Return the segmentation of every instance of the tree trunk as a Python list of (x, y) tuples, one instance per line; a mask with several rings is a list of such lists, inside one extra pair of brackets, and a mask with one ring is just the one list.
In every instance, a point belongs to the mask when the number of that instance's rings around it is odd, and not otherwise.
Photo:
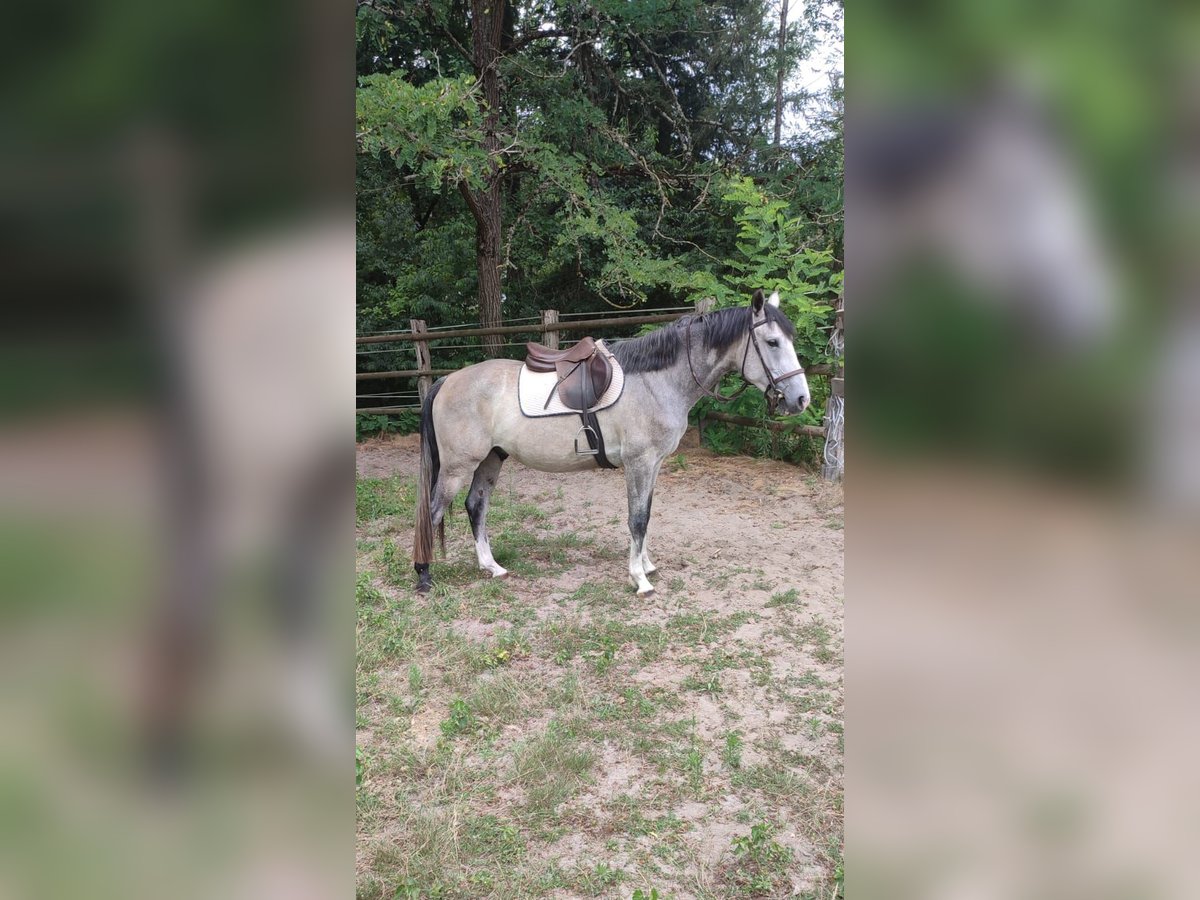
[(781, 0), (778, 45), (779, 52), (775, 102), (774, 145), (777, 149), (781, 144), (781, 135), (783, 103), (784, 54), (786, 43), (786, 34), (788, 7), (788, 0)]
[[(497, 157), (500, 146), (498, 131), (500, 108), (500, 83), (498, 69), (507, 3), (503, 0), (471, 0), (472, 60), (476, 75), (482, 85), (485, 108), (484, 131), (484, 147), (489, 156), (489, 170), (485, 175), (485, 189), (473, 192), (464, 182), (459, 186), (475, 219), (478, 292), (481, 328), (502, 325), (501, 292), (501, 271), (502, 207), (501, 176)], [(485, 353), (490, 357), (500, 356), (503, 337), (494, 335), (482, 337)]]

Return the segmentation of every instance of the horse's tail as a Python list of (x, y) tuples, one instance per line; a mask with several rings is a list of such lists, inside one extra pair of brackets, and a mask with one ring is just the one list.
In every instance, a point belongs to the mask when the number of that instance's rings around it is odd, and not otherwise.
[[(444, 381), (440, 378), (432, 387), (424, 400), (420, 423), (420, 462), (418, 484), (418, 501), (413, 556), (414, 566), (429, 568), (433, 555), (433, 528), (431, 512), (432, 498), (436, 488), (440, 472), (440, 460), (433, 414), (433, 403)], [(444, 555), (445, 552), (444, 519), (439, 525), (439, 541)]]

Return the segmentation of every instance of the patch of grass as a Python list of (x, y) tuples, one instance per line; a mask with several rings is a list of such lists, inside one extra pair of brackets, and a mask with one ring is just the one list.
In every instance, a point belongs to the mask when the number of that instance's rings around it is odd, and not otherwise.
[(526, 788), (525, 813), (533, 817), (543, 817), (554, 813), (559, 805), (571, 796), (595, 762), (595, 754), (581, 745), (577, 738), (553, 720), (543, 733), (527, 739), (515, 748), (513, 756), (512, 781)]
[(523, 688), (519, 680), (506, 672), (494, 672), (480, 676), (476, 683), (476, 688), (465, 703), (475, 718), (506, 722), (515, 720), (521, 712), (529, 707), (530, 695)]
[(603, 675), (611, 668), (616, 658), (618, 646), (615, 639), (611, 635), (605, 634), (600, 637), (598, 643), (599, 644), (591, 658), (593, 669), (597, 675)]
[(793, 857), (793, 852), (773, 839), (775, 829), (770, 824), (763, 822), (751, 826), (750, 833), (733, 839), (730, 849), (735, 861), (724, 869), (725, 877), (734, 889), (743, 896), (776, 896), (788, 886), (787, 868)]
[(676, 615), (669, 620), (666, 627), (668, 631), (679, 640), (693, 646), (713, 642), (733, 631), (755, 618), (751, 612), (739, 611), (728, 616), (724, 616), (708, 613), (688, 613)]
[(813, 657), (823, 664), (830, 664), (838, 659), (838, 653), (831, 648), (832, 633), (826, 624), (815, 615), (809, 622), (797, 629), (797, 637), (805, 644), (813, 646)]
[(568, 875), (563, 876), (563, 887), (573, 892), (577, 895), (598, 896), (610, 888), (627, 880), (628, 874), (622, 869), (613, 867), (609, 863), (601, 861), (592, 865), (580, 864)]
[(415, 664), (409, 665), (408, 678), (410, 691), (416, 698), (421, 695), (423, 683), (423, 676), (420, 667)]
[(583, 694), (578, 676), (573, 672), (566, 676), (550, 691), (549, 700), (553, 706), (559, 708), (576, 704), (582, 701)]
[(527, 853), (527, 846), (520, 827), (517, 823), (503, 820), (494, 815), (489, 814), (470, 820), (463, 830), (463, 851), (468, 855), (474, 857), (482, 857), (509, 865), (519, 862)]
[(658, 625), (636, 625), (614, 620), (604, 620), (586, 626), (576, 622), (554, 622), (542, 628), (542, 641), (538, 654), (564, 666), (581, 653), (599, 667), (598, 674), (604, 674), (615, 660), (620, 649), (628, 643), (638, 647), (642, 663), (656, 659), (661, 653), (667, 639), (666, 631)]
[(741, 768), (732, 775), (731, 782), (737, 787), (758, 791), (768, 798), (789, 803), (800, 802), (810, 791), (810, 785), (788, 769), (767, 763)]
[(766, 604), (766, 607), (776, 607), (787, 606), (802, 603), (800, 599), (798, 590), (794, 588), (790, 588), (784, 591), (774, 593)]
[(585, 582), (567, 598), (568, 602), (574, 603), (584, 606), (605, 605), (623, 601), (623, 596), (615, 585), (601, 582)]
[(359, 478), (356, 482), (356, 521), (361, 525), (389, 516), (408, 517), (415, 517), (415, 483), (411, 477), (397, 475), (382, 479), (369, 479)]
[(708, 671), (695, 675), (689, 675), (680, 686), (686, 690), (696, 691), (714, 696), (720, 693), (722, 689), (719, 671)]
[(743, 741), (739, 732), (735, 731), (731, 731), (726, 734), (724, 746), (722, 753), (722, 758), (727, 767), (733, 770), (741, 769), (742, 759)]

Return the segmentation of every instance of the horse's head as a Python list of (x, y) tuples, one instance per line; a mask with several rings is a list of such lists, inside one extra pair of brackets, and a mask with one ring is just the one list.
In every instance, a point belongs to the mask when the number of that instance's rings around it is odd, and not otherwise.
[(779, 309), (779, 296), (777, 292), (765, 300), (762, 290), (756, 290), (751, 301), (751, 327), (742, 370), (743, 377), (765, 393), (772, 413), (779, 404), (785, 413), (801, 413), (811, 400), (808, 385), (794, 347), (795, 326)]

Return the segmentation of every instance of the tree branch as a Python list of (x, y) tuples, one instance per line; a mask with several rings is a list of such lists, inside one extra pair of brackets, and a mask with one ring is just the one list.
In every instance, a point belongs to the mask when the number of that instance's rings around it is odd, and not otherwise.
[(459, 180), (458, 186), (473, 216), (478, 224), (482, 226), (486, 226), (486, 219), (484, 211), (465, 180)]
[(669, 115), (665, 116), (675, 125), (684, 141), (684, 148), (687, 154), (691, 155), (693, 142), (686, 114), (682, 108), (676, 92), (667, 79), (657, 60), (658, 55), (650, 48), (643, 38), (631, 29), (627, 29), (627, 34), (638, 42), (649, 55), (650, 62), (661, 83), (667, 91), (676, 113), (679, 117), (679, 122)]
[(531, 43), (542, 38), (555, 38), (568, 37), (572, 36), (570, 32), (557, 29), (538, 31), (527, 34), (514, 40), (512, 44), (504, 51), (507, 54), (518, 52)]
[(448, 39), (463, 58), (468, 62), (472, 62), (473, 58), (471, 54), (452, 32), (447, 25), (439, 21), (432, 7), (431, 0), (424, 0), (422, 6), (425, 12), (443, 34)]

